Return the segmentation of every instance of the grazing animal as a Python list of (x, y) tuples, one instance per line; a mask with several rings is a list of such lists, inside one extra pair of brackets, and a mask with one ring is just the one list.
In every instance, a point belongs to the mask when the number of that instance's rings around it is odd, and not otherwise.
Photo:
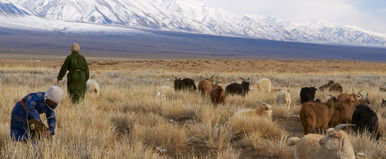
[(265, 104), (267, 103), (262, 103), (263, 105), (263, 107), (259, 107), (254, 109), (243, 109), (235, 113), (232, 118), (235, 118), (241, 116), (259, 117), (267, 119), (272, 120), (272, 112), (271, 105)]
[(379, 91), (384, 92), (386, 92), (386, 87), (381, 87), (380, 86)]
[(386, 108), (386, 100), (384, 99), (382, 99), (381, 108)]
[(89, 78), (91, 79), (88, 79), (86, 83), (87, 91), (87, 92), (96, 94), (98, 97), (100, 92), (101, 91), (98, 83), (95, 79), (95, 76), (93, 75)]
[(372, 136), (374, 138), (378, 141), (381, 135), (378, 128), (379, 128), (379, 124), (377, 114), (366, 105), (362, 104), (358, 104), (360, 105), (357, 105), (355, 110), (352, 116), (352, 124), (355, 124), (354, 131), (356, 131), (358, 133), (362, 133), (366, 131), (368, 131)]
[(219, 104), (225, 104), (225, 100), (226, 96), (225, 91), (221, 86), (217, 85), (216, 85), (214, 86), (213, 87), (213, 88), (210, 93), (210, 97), (212, 104), (214, 104), (216, 106)]
[(332, 80), (331, 79), (328, 83), (320, 87), (319, 88), (320, 91), (324, 91), (329, 89), (332, 85), (334, 85), (335, 82)]
[(177, 78), (177, 76), (173, 82), (174, 84), (174, 90), (177, 91), (182, 90), (182, 79), (181, 78)]
[(357, 98), (359, 104), (370, 104), (370, 100), (368, 98), (369, 93), (366, 94), (366, 97), (365, 97), (361, 94), (361, 90), (360, 92), (359, 90), (358, 95), (361, 97)]
[(246, 80), (243, 78), (241, 78), (242, 80), (241, 84), (235, 83), (230, 84), (226, 87), (225, 91), (227, 95), (233, 95), (237, 94), (238, 95), (245, 96), (249, 91), (249, 84), (250, 86), (249, 78), (246, 79)]
[(276, 95), (276, 101), (279, 106), (283, 104), (285, 104), (289, 109), (291, 104), (291, 99), (289, 91), (287, 88), (284, 88), (280, 90)]
[(301, 138), (296, 137), (292, 137), (288, 139), (287, 144), (289, 146), (295, 146), (295, 152), (294, 150), (295, 159), (355, 159), (355, 153), (352, 145), (346, 132), (341, 129), (347, 126), (356, 126), (351, 124), (341, 124), (334, 128), (327, 129), (325, 136), (317, 134), (308, 134)]
[(260, 79), (260, 80), (256, 82), (256, 87), (258, 91), (265, 92), (271, 92), (272, 84), (271, 80), (268, 78), (264, 78)]
[(303, 87), (300, 92), (300, 94), (301, 104), (302, 104), (309, 101), (314, 101), (317, 89), (314, 87)]
[(329, 92), (335, 92), (341, 94), (343, 93), (343, 87), (338, 83), (333, 84), (329, 89)]
[(87, 90), (90, 93), (95, 93), (97, 97), (98, 95), (99, 97), (100, 91), (100, 87), (96, 80), (95, 81), (94, 76), (90, 76), (92, 77), (86, 82)]
[(49, 130), (47, 126), (45, 126), (45, 124), (40, 121), (33, 119), (29, 119), (28, 122), (30, 132), (32, 141), (36, 141), (39, 140), (43, 138), (48, 138), (51, 136), (46, 134)]
[(331, 97), (326, 103), (320, 103), (312, 101), (307, 102), (302, 104), (302, 106), (300, 112), (300, 119), (304, 129), (304, 134), (306, 135), (311, 132), (312, 128), (320, 131), (321, 133), (326, 128), (327, 128), (329, 122), (334, 112), (334, 105), (337, 99), (335, 97)]
[(341, 94), (337, 97), (337, 101), (335, 103), (335, 110), (333, 115), (329, 123), (329, 127), (333, 127), (339, 124), (347, 123), (351, 123), (353, 113), (356, 108), (355, 106), (358, 104), (363, 104), (367, 103), (366, 100), (361, 97), (362, 96), (354, 93), (350, 94)]
[(214, 80), (214, 76), (209, 77), (211, 78), (207, 78), (199, 82), (198, 87), (198, 89), (201, 94), (201, 95), (210, 94), (210, 93), (212, 90), (214, 83), (213, 85)]
[(338, 83), (336, 83), (332, 80), (331, 79), (328, 83), (320, 87), (319, 88), (320, 91), (324, 91), (329, 90), (327, 91), (332, 92), (342, 94), (343, 92), (343, 87)]
[(194, 80), (193, 80), (189, 78), (183, 78), (185, 79), (179, 78), (175, 78), (174, 83), (174, 90), (177, 91), (187, 91), (194, 92), (198, 89), (197, 88), (195, 84)]

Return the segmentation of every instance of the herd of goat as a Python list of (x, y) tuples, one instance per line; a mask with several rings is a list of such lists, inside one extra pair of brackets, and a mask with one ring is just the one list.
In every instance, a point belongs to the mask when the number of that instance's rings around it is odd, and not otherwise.
[[(305, 87), (300, 90), (300, 99), (301, 103), (300, 116), (301, 123), (304, 129), (305, 136), (301, 138), (293, 137), (289, 139), (287, 144), (290, 146), (296, 146), (295, 151), (295, 158), (299, 159), (312, 158), (336, 158), (347, 159), (356, 158), (353, 149), (345, 131), (340, 129), (351, 126), (355, 132), (361, 134), (366, 133), (370, 134), (371, 138), (377, 140), (382, 136), (379, 130), (379, 124), (376, 112), (369, 107), (370, 102), (368, 98), (368, 93), (365, 97), (361, 92), (343, 93), (343, 87), (339, 84), (331, 80), (325, 85), (318, 88), (312, 87)], [(176, 78), (174, 81), (174, 91), (194, 91), (198, 90), (202, 95), (209, 95), (213, 105), (224, 104), (227, 95), (236, 95), (245, 96), (250, 89), (249, 86), (250, 85), (249, 78), (246, 79), (242, 78), (242, 83), (232, 83), (226, 86), (225, 90), (217, 83), (212, 75), (212, 77), (201, 80), (196, 87), (194, 80), (187, 78)], [(246, 115), (255, 115), (271, 119), (272, 110), (270, 104), (262, 103), (264, 107), (253, 109), (246, 109), (238, 112), (233, 116)], [(276, 95), (276, 101), (278, 105), (283, 104), (289, 107), (291, 103), (290, 95), (288, 90), (285, 88), (279, 90)], [(272, 87), (271, 80), (267, 78), (263, 78), (256, 82), (255, 87), (258, 91), (270, 92)], [(330, 95), (330, 98), (324, 102), (315, 98), (317, 90), (322, 91), (326, 91), (339, 95), (335, 96)], [(382, 108), (386, 107), (386, 100), (382, 99)], [(319, 135), (325, 133), (325, 135)]]

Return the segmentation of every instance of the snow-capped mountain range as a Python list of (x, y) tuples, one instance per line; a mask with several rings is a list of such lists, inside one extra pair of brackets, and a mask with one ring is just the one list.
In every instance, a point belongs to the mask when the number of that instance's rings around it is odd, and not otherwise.
[(44, 29), (52, 31), (73, 31), (80, 27), (77, 31), (96, 31), (92, 28), (101, 28), (98, 30), (107, 30), (111, 32), (123, 32), (131, 28), (140, 28), (198, 33), (228, 36), (256, 38), (273, 40), (333, 44), (386, 47), (386, 35), (369, 31), (355, 27), (336, 24), (323, 21), (314, 21), (302, 23), (298, 23), (288, 22), (273, 18), (254, 15), (250, 15), (238, 14), (218, 9), (210, 8), (201, 3), (191, 0), (6, 0), (0, 2), (0, 28), (35, 29)]

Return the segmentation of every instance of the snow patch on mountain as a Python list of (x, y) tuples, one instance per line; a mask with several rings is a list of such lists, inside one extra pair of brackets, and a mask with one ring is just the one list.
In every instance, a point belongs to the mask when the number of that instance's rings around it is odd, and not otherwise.
[(11, 3), (7, 1), (2, 1), (4, 2), (0, 2), (0, 15), (3, 16), (14, 16), (18, 15), (21, 16), (25, 15), (29, 15), (31, 14), (26, 11), (26, 10), (21, 7)]

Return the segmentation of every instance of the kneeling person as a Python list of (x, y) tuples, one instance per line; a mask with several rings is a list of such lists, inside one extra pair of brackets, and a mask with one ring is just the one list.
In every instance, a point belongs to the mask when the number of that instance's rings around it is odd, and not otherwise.
[(46, 92), (41, 92), (33, 93), (29, 94), (22, 99), (18, 102), (17, 102), (12, 111), (11, 118), (11, 125), (10, 127), (11, 131), (10, 135), (11, 135), (12, 140), (19, 141), (26, 141), (33, 138), (39, 134), (32, 134), (29, 121), (39, 122), (42, 123), (39, 114), (45, 113), (48, 124), (49, 130), (46, 131), (44, 135), (51, 136), (55, 134), (55, 129), (56, 119), (54, 110), (61, 101), (63, 96), (63, 91), (60, 87), (54, 86), (50, 86)]

